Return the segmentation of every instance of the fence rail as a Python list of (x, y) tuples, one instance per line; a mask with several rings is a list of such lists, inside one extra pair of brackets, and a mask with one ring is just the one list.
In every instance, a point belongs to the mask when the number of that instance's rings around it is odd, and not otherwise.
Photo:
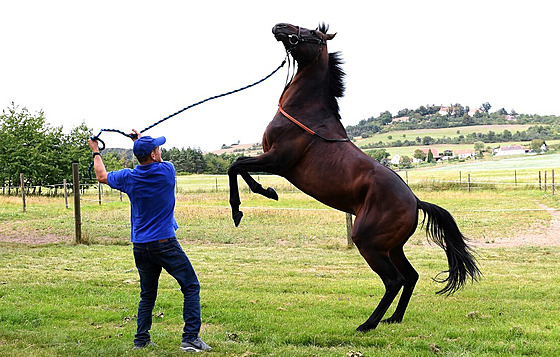
[[(119, 201), (123, 201), (122, 193), (94, 181), (90, 181), (86, 183), (80, 183), (77, 164), (73, 164), (73, 179), (71, 184), (65, 181), (61, 184), (41, 186), (33, 186), (25, 185), (25, 179), (22, 173), (20, 177), (20, 186), (3, 186), (2, 194), (21, 196), (23, 213), (26, 211), (26, 195), (46, 195), (42, 192), (47, 192), (46, 196), (64, 196), (65, 207), (69, 209), (68, 196), (72, 195), (74, 199), (75, 229), (76, 243), (82, 243), (81, 221), (81, 202), (94, 202), (100, 205), (104, 202), (115, 202), (110, 199), (118, 195)], [(554, 169), (549, 176), (547, 171), (538, 171), (538, 181), (521, 182), (516, 169), (514, 175), (514, 182), (506, 182), (492, 181), (488, 178), (476, 182), (469, 172), (464, 180), (460, 171), (458, 180), (450, 180), (430, 178), (423, 178), (410, 181), (408, 171), (399, 173), (409, 186), (422, 186), (440, 189), (465, 189), (469, 192), (473, 189), (504, 187), (508, 189), (529, 189), (550, 190), (554, 196), (556, 188)], [(181, 177), (177, 178), (176, 192), (217, 192), (229, 190), (228, 177), (224, 175), (218, 176), (205, 176), (185, 178)], [(257, 175), (256, 179), (263, 184), (273, 186), (280, 192), (293, 192), (299, 190), (286, 180), (278, 176), (268, 175)], [(346, 214), (347, 239), (348, 245), (352, 244), (351, 236), (352, 226), (352, 215)], [(299, 210), (296, 208), (274, 208), (266, 207), (266, 209), (280, 209)], [(244, 189), (249, 190), (245, 185), (241, 185)], [(245, 207), (249, 208), (258, 209), (261, 207)], [(482, 211), (497, 211), (495, 210), (478, 210)], [(91, 198), (97, 195), (96, 199)]]
[[(477, 176), (476, 173), (463, 173), (459, 171), (456, 180), (448, 179), (419, 177), (409, 178), (408, 171), (397, 172), (412, 188), (463, 189), (467, 190), (476, 189), (537, 189), (546, 191), (550, 190), (554, 195), (559, 186), (555, 176), (555, 170), (548, 171), (541, 170), (520, 174), (516, 171), (511, 173), (511, 180), (507, 179), (493, 180), (492, 176), (484, 175)], [(202, 175), (200, 176), (181, 176), (177, 178), (177, 193), (206, 192), (223, 192), (229, 190), (228, 175)], [(2, 195), (8, 195), (21, 196), (23, 189), (26, 196), (61, 196), (73, 193), (73, 183), (64, 183), (38, 186), (26, 185), (2, 185)], [(265, 186), (270, 186), (281, 192), (293, 192), (299, 190), (286, 180), (274, 175), (258, 175), (255, 179)], [(101, 188), (95, 180), (87, 180), (89, 181), (80, 183), (79, 188), (82, 195), (98, 193), (99, 196), (111, 193), (114, 190)], [(249, 190), (239, 177), (241, 190)], [(414, 176), (420, 176), (423, 172), (414, 172)]]

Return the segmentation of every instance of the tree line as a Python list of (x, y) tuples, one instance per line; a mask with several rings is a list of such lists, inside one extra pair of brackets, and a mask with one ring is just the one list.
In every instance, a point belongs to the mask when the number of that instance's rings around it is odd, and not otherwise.
[[(509, 112), (502, 107), (494, 112), (490, 112), (492, 105), (486, 101), (473, 111), (468, 107), (457, 103), (444, 107), (440, 105), (422, 106), (416, 109), (402, 109), (395, 115), (388, 111), (381, 112), (379, 116), (361, 120), (357, 125), (345, 127), (351, 137), (359, 136), (366, 138), (372, 136), (373, 134), (399, 130), (432, 129), (479, 125), (514, 124), (526, 124), (545, 125), (553, 128), (545, 134), (560, 133), (560, 117), (552, 115), (544, 116), (537, 115), (519, 114), (512, 108)], [(535, 138), (528, 132), (525, 138), (521, 132), (519, 140), (531, 140)], [(551, 140), (555, 138), (548, 136), (538, 138)], [(397, 146), (407, 146), (404, 143)], [(469, 112), (474, 113), (470, 116)], [(443, 110), (443, 114), (439, 113)]]
[(26, 108), (19, 109), (13, 102), (10, 108), (3, 110), (0, 116), (0, 181), (3, 185), (16, 186), (20, 185), (20, 174), (23, 173), (25, 180), (25, 185), (32, 186), (43, 186), (63, 183), (63, 179), (72, 180), (72, 163), (79, 162), (80, 172), (85, 173), (91, 160), (91, 152), (87, 146), (87, 139), (91, 134), (91, 130), (82, 124), (74, 128), (67, 134), (63, 133), (62, 127), (50, 127), (46, 120), (42, 111), (35, 114), (30, 113)]
[[(81, 177), (86, 178), (90, 176), (89, 168), (92, 161), (91, 151), (87, 143), (88, 138), (92, 135), (93, 129), (89, 128), (83, 123), (71, 129), (69, 133), (63, 133), (63, 127), (52, 127), (47, 123), (43, 110), (33, 114), (25, 108), (21, 108), (12, 103), (10, 107), (3, 110), (0, 116), (0, 181), (3, 186), (20, 186), (20, 174), (24, 175), (24, 184), (28, 187), (39, 187), (39, 195), (42, 186), (61, 184), (65, 178), (68, 182), (72, 182), (72, 163), (78, 163)], [(180, 149), (174, 148), (162, 150), (162, 159), (173, 162), (179, 174), (226, 174), (230, 165), (242, 154), (226, 154), (218, 155), (211, 153), (203, 153), (199, 148)], [(132, 153), (132, 149), (108, 149), (102, 152), (103, 161), (107, 170), (111, 171), (126, 168), (132, 168), (139, 163)]]

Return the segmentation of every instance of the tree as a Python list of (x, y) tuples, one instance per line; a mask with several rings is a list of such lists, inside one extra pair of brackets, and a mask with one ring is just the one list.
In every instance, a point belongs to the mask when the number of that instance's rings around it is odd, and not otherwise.
[(430, 145), (434, 143), (434, 139), (430, 136), (425, 136), (424, 138), (423, 136), (422, 143), (425, 145)]
[(416, 149), (413, 154), (413, 157), (416, 159), (423, 161), (426, 159), (426, 153), (425, 153), (421, 150), (420, 149)]
[(380, 150), (375, 150), (367, 151), (367, 154), (379, 162), (381, 162), (385, 159), (389, 157), (391, 155), (384, 149), (378, 149)]
[(392, 119), (392, 114), (388, 111), (386, 111), (381, 113), (379, 118), (380, 118), (381, 123), (385, 125), (391, 123)]
[(427, 160), (428, 164), (429, 163), (433, 162), (434, 159), (433, 154), (430, 148), (428, 151)]
[(545, 143), (546, 142), (542, 139), (533, 139), (531, 142), (531, 149), (536, 152), (541, 152), (541, 148)]
[(484, 110), (485, 113), (489, 113), (489, 111), (491, 108), (491, 106), (489, 102), (486, 102), (481, 105), (483, 110)]
[(399, 166), (402, 168), (408, 168), (412, 167), (412, 159), (408, 156), (402, 156), (400, 161)]
[(483, 157), (484, 148), (484, 144), (482, 141), (478, 141), (474, 143), (474, 147), (475, 151), (479, 157)]
[(91, 135), (91, 131), (83, 124), (72, 131), (69, 136), (62, 133), (62, 127), (49, 128), (42, 110), (34, 115), (25, 108), (21, 109), (12, 102), (12, 106), (2, 112), (0, 119), (0, 164), (1, 170), (0, 179), (3, 183), (16, 184), (19, 180), (19, 176), (22, 172), (26, 180), (25, 184), (36, 186), (60, 183), (65, 179), (71, 179), (72, 175), (72, 162), (79, 162), (82, 175), (86, 174), (91, 158), (91, 152), (87, 144), (87, 138)]

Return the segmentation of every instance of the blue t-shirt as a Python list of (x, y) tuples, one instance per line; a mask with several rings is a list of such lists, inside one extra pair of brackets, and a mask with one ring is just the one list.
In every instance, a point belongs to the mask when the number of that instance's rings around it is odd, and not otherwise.
[(179, 227), (174, 217), (175, 197), (175, 170), (172, 163), (164, 161), (151, 163), (146, 165), (139, 165), (132, 169), (125, 169), (109, 172), (107, 178), (109, 186), (127, 194), (131, 203), (131, 242), (136, 243), (144, 243), (162, 239), (175, 237), (175, 230)]

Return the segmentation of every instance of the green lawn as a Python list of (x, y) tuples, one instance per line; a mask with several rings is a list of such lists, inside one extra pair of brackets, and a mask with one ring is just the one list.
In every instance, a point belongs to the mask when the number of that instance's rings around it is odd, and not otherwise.
[[(440, 286), (429, 279), (446, 266), (443, 251), (434, 247), (412, 247), (406, 251), (421, 276), (403, 323), (396, 325), (381, 325), (375, 330), (365, 334), (355, 332), (355, 328), (367, 318), (383, 293), (382, 283), (370, 270), (355, 249), (326, 249), (318, 247), (289, 248), (248, 245), (194, 244), (182, 242), (200, 277), (203, 321), (202, 337), (214, 348), (213, 356), (343, 356), (351, 351), (359, 351), (365, 356), (430, 356), (436, 354), (455, 356), (535, 355), (552, 356), (560, 354), (559, 300), (560, 288), (560, 248), (534, 248), (479, 249), (479, 263), (484, 275), (480, 282), (468, 286), (450, 298), (433, 294)], [(166, 273), (162, 276), (152, 332), (156, 347), (145, 351), (131, 351), (138, 294), (138, 280), (129, 246), (102, 245), (86, 246), (59, 245), (29, 246), (2, 243), (0, 253), (0, 356), (55, 356), (180, 355), (181, 296), (175, 282)]]
[[(464, 234), (474, 241), (483, 278), (450, 297), (434, 295), (443, 286), (430, 279), (448, 266), (443, 250), (427, 243), (419, 229), (404, 249), (421, 276), (402, 324), (381, 326), (365, 335), (354, 331), (371, 313), (384, 291), (382, 281), (371, 271), (355, 247), (347, 247), (345, 215), (319, 203), (276, 176), (255, 176), (266, 185), (278, 188), (280, 201), (272, 201), (251, 193), (241, 184), (243, 220), (237, 229), (231, 220), (225, 176), (179, 176), (176, 215), (180, 228), (177, 235), (199, 275), (202, 286), (203, 339), (214, 348), (213, 356), (345, 356), (357, 351), (366, 356), (487, 356), (560, 355), (560, 300), (560, 246), (542, 246), (528, 239), (521, 247), (508, 246), (509, 239), (532, 235), (551, 226), (553, 216), (541, 207), (560, 209), (559, 195), (532, 188), (499, 187), (473, 189), (443, 189), (439, 182), (455, 172), (436, 168), (429, 170), (414, 170), (408, 173), (417, 197), (450, 210)], [(100, 206), (93, 190), (82, 198), (82, 232), (91, 245), (73, 245), (73, 210), (65, 208), (63, 198), (27, 197), (27, 212), (22, 212), (20, 196), (0, 197), (0, 356), (118, 356), (122, 355), (169, 356), (180, 355), (181, 295), (175, 282), (167, 274), (162, 275), (152, 334), (157, 345), (149, 350), (132, 351), (139, 286), (129, 241), (129, 209), (127, 199), (106, 188)], [(507, 174), (510, 169), (495, 168), (472, 172), (489, 179)], [(54, 237), (62, 241), (54, 244), (36, 244)], [(25, 240), (30, 243), (5, 242), (6, 238)]]

